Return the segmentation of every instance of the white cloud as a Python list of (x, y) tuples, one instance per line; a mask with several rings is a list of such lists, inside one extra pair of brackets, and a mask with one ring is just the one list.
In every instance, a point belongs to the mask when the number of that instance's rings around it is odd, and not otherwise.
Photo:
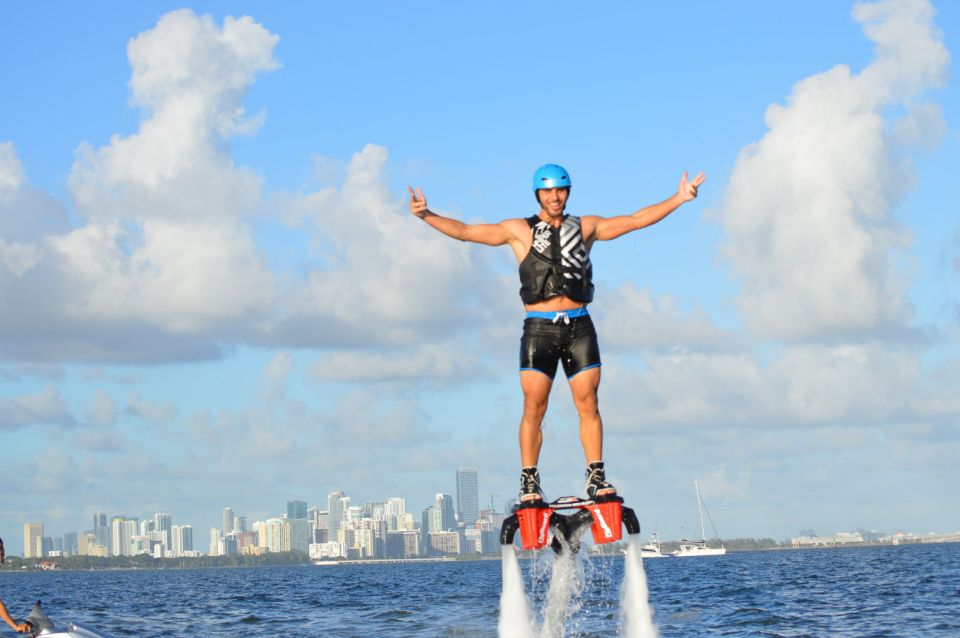
[(0, 145), (0, 197), (6, 196), (10, 193), (18, 190), (24, 178), (23, 167), (16, 154), (15, 148), (13, 142), (2, 142)]
[(323, 355), (321, 360), (311, 365), (309, 372), (310, 378), (317, 382), (355, 382), (448, 380), (476, 378), (478, 369), (482, 369), (482, 365), (477, 356), (468, 350), (460, 349), (454, 344), (431, 343), (415, 347), (376, 353), (357, 351), (336, 351)]
[(76, 301), (64, 308), (70, 315), (100, 320), (138, 320), (175, 332), (202, 332), (211, 326), (233, 319), (252, 318), (264, 313), (273, 297), (273, 277), (257, 255), (247, 228), (218, 224), (152, 221), (144, 223), (139, 245), (129, 255), (124, 249), (130, 234), (118, 223), (93, 223), (50, 242), (63, 258), (66, 275), (83, 294), (75, 297)]
[(111, 425), (115, 423), (117, 419), (117, 408), (116, 403), (112, 397), (102, 390), (97, 390), (94, 394), (88, 409), (88, 416), (90, 421), (98, 425)]
[(717, 350), (730, 346), (733, 337), (716, 327), (707, 313), (699, 308), (687, 313), (679, 307), (676, 299), (668, 295), (654, 298), (649, 289), (638, 290), (633, 282), (624, 282), (616, 290), (604, 292), (603, 308), (597, 314), (595, 318), (605, 351), (627, 348), (659, 348), (679, 346), (698, 349)]
[(0, 177), (4, 194), (0, 199), (0, 295), (17, 310), (2, 317), (2, 348), (14, 357), (89, 361), (179, 359), (218, 356), (225, 331), (249, 335), (274, 306), (275, 280), (244, 218), (259, 208), (261, 179), (249, 169), (235, 166), (224, 143), (229, 136), (254, 130), (243, 114), (242, 99), (258, 73), (277, 67), (271, 52), (278, 38), (249, 18), (226, 18), (222, 27), (185, 9), (165, 15), (156, 26), (129, 43), (132, 101), (143, 108), (144, 118), (137, 132), (127, 137), (116, 136), (104, 148), (80, 147), (68, 184), (80, 223), (69, 228), (62, 206), (25, 185), (23, 170), (11, 143), (0, 146)]
[(148, 422), (156, 424), (171, 421), (177, 416), (177, 408), (171, 401), (161, 403), (150, 401), (143, 398), (138, 391), (133, 391), (128, 394), (126, 412)]
[(626, 360), (616, 359), (617, 372), (605, 376), (602, 406), (609, 427), (621, 433), (663, 431), (678, 425), (705, 428), (740, 426), (769, 430), (838, 424), (869, 428), (878, 424), (901, 423), (935, 423), (960, 413), (960, 405), (955, 398), (960, 388), (948, 375), (924, 368), (916, 352), (891, 349), (879, 344), (826, 346), (790, 346), (763, 358), (736, 353), (675, 353), (645, 357), (645, 368), (631, 368)]
[(236, 168), (219, 141), (239, 132), (252, 132), (244, 121), (241, 100), (258, 73), (277, 68), (271, 52), (278, 38), (248, 17), (237, 19), (227, 18), (219, 29), (209, 16), (199, 17), (187, 9), (165, 14), (154, 29), (142, 33), (129, 43), (128, 56), (132, 69), (130, 84), (133, 102), (143, 107), (147, 115), (137, 134), (124, 138), (115, 136), (109, 145), (100, 149), (81, 147), (70, 180), (71, 191), (82, 214), (94, 219), (226, 220), (255, 206), (259, 196), (260, 180), (250, 169)]
[(48, 387), (38, 394), (30, 394), (0, 399), (0, 429), (10, 429), (35, 425), (71, 425), (75, 423), (70, 408), (58, 390), (52, 387)]
[[(769, 131), (760, 141), (745, 148), (738, 158), (719, 219), (730, 238), (723, 251), (744, 283), (739, 305), (746, 324), (761, 335), (782, 339), (801, 339), (827, 335), (844, 335), (905, 323), (912, 312), (904, 297), (905, 283), (890, 263), (890, 254), (908, 244), (909, 235), (892, 216), (893, 208), (911, 181), (909, 163), (901, 159), (897, 142), (925, 142), (942, 131), (937, 108), (915, 104), (921, 91), (944, 83), (949, 56), (932, 25), (932, 10), (927, 2), (906, 0), (857, 5), (853, 12), (877, 47), (874, 61), (858, 75), (843, 65), (797, 83), (784, 105), (772, 105), (765, 116)], [(892, 105), (906, 110), (898, 136), (884, 116)]]
[(0, 263), (5, 267), (16, 277), (21, 277), (32, 268), (40, 261), (41, 255), (40, 251), (37, 246), (12, 242), (8, 242), (0, 237)]
[(266, 401), (278, 401), (286, 395), (289, 385), (289, 378), (294, 368), (295, 360), (291, 352), (283, 351), (275, 354), (261, 375), (261, 393)]

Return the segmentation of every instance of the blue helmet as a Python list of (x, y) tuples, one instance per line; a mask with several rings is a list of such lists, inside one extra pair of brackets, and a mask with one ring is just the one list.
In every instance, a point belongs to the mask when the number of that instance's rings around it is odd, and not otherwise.
[(533, 190), (535, 194), (539, 189), (558, 188), (567, 188), (571, 187), (571, 181), (568, 172), (561, 166), (554, 164), (545, 164), (536, 170), (533, 179)]

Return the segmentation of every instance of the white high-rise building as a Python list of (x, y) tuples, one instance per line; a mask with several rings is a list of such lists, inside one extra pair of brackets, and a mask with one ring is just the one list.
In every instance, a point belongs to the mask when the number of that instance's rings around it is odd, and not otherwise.
[(188, 525), (181, 526), (173, 525), (171, 531), (173, 557), (181, 557), (193, 552), (193, 547), (192, 526)]
[(38, 539), (42, 539), (43, 535), (43, 522), (26, 522), (23, 527), (24, 537), (24, 558), (32, 558), (41, 557), (37, 551), (38, 543)]
[(165, 533), (165, 544), (166, 548), (171, 549), (173, 548), (172, 528), (172, 515), (167, 512), (157, 512), (154, 516), (154, 530)]
[(258, 546), (266, 549), (271, 552), (285, 552), (291, 550), (290, 539), (290, 526), (287, 519), (276, 518), (272, 518), (262, 522), (255, 523), (254, 527), (258, 533)]
[(209, 543), (209, 551), (208, 555), (213, 556), (219, 556), (219, 542), (223, 535), (222, 530), (218, 528), (212, 527), (210, 528)]
[(387, 499), (384, 507), (385, 519), (387, 523), (387, 528), (390, 532), (406, 528), (401, 526), (406, 514), (405, 505), (405, 500), (400, 497), (392, 497)]
[(130, 519), (120, 516), (111, 519), (111, 556), (127, 556), (133, 554), (133, 538), (138, 535), (139, 520), (135, 518)]
[(222, 518), (222, 527), (223, 535), (229, 534), (235, 531), (236, 516), (232, 508), (228, 507), (223, 509)]
[(331, 541), (335, 541), (339, 539), (341, 526), (345, 519), (345, 508), (349, 508), (349, 498), (340, 490), (335, 492), (331, 492), (328, 496), (329, 530), (329, 537)]
[(458, 470), (456, 474), (457, 502), (457, 510), (459, 519), (468, 527), (472, 527), (479, 517), (479, 503), (478, 470), (470, 468)]

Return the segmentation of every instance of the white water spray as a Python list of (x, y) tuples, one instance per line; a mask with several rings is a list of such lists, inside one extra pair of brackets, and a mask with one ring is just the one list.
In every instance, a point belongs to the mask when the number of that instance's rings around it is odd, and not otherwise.
[(578, 562), (578, 554), (573, 553), (565, 542), (561, 541), (565, 550), (554, 558), (543, 614), (543, 623), (540, 633), (540, 638), (563, 638), (567, 620), (580, 608), (580, 600), (576, 597), (582, 590), (582, 571)]
[(658, 633), (652, 621), (652, 611), (649, 605), (647, 583), (642, 561), (641, 542), (637, 533), (629, 536), (628, 548), (625, 556), (624, 571), (624, 580), (621, 599), (621, 606), (623, 626), (622, 635), (626, 638), (658, 638)]
[(531, 618), (523, 583), (523, 578), (513, 545), (502, 545), (502, 575), (503, 587), (500, 602), (500, 614), (498, 624), (498, 634), (500, 638), (534, 638), (535, 634), (531, 624)]

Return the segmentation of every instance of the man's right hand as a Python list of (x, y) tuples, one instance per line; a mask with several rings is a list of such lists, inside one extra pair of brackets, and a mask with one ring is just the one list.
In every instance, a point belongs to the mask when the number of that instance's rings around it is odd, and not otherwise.
[(420, 218), (423, 218), (429, 211), (427, 207), (427, 203), (422, 191), (419, 187), (415, 190), (411, 187), (407, 186), (411, 197), (409, 205), (411, 213)]

